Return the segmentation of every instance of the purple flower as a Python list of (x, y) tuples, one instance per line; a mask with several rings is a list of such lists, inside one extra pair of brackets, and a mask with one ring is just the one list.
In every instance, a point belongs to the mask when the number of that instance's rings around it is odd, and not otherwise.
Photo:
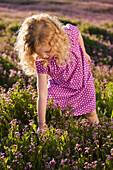
[(17, 119), (14, 119), (9, 123), (10, 125), (15, 123), (16, 124), (17, 123)]
[(15, 135), (20, 136), (20, 133), (19, 132), (15, 132), (14, 131)]
[(47, 154), (43, 155), (43, 158), (46, 158), (47, 156)]
[(94, 137), (95, 139), (98, 134), (99, 133), (93, 133), (92, 135), (94, 140)]
[(69, 153), (66, 153), (66, 156), (69, 156)]
[(97, 144), (99, 141), (100, 140), (96, 140), (93, 142)]
[(84, 166), (84, 169), (87, 169), (87, 166)]
[(34, 146), (34, 143), (31, 143), (31, 146)]
[(65, 114), (64, 117), (68, 117), (68, 114)]
[(77, 150), (77, 147), (75, 147), (74, 150)]
[(32, 166), (30, 162), (28, 162), (27, 164), (31, 169)]
[(90, 150), (90, 148), (89, 147), (85, 147), (86, 150)]
[(76, 147), (79, 147), (80, 145), (81, 144), (76, 144)]
[(32, 150), (33, 149), (29, 149), (28, 152), (31, 152)]
[(67, 161), (67, 157), (66, 159), (62, 159), (60, 165), (62, 165)]
[(33, 165), (29, 165), (30, 169), (32, 166)]
[(55, 116), (52, 116), (52, 119), (55, 119)]
[(58, 129), (56, 129), (56, 133), (58, 133), (59, 135), (60, 131), (59, 129)]
[(18, 123), (21, 124), (22, 124), (21, 120), (19, 120)]
[(78, 151), (83, 149), (81, 148), (79, 148)]
[(88, 163), (89, 162), (85, 162), (84, 165), (87, 165)]
[(34, 121), (32, 120), (34, 119), (29, 120), (29, 123), (30, 121), (29, 125), (32, 125)]
[(112, 157), (110, 155), (106, 155), (109, 161)]
[(67, 114), (71, 113), (67, 110), (67, 112), (66, 110)]
[(98, 161), (94, 161), (94, 164), (98, 163), (96, 162)]
[(113, 147), (110, 152), (111, 154), (112, 157), (113, 155)]
[(2, 153), (1, 151), (1, 155), (4, 155), (6, 153)]
[(105, 166), (105, 163), (100, 164), (103, 166)]
[(111, 137), (111, 134), (110, 134), (106, 137), (109, 138)]
[(51, 163), (56, 164), (56, 161), (54, 159), (53, 157), (52, 159), (49, 163), (49, 165), (53, 164)]

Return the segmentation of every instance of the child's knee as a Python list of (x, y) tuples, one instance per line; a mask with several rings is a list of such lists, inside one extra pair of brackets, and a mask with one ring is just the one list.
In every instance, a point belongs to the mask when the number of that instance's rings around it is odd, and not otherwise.
[(94, 117), (97, 113), (96, 114), (96, 109), (94, 110), (93, 111), (86, 114), (86, 117)]

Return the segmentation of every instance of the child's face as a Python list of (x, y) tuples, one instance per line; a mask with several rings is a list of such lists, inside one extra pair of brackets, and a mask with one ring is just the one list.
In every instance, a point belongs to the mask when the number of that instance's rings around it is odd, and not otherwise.
[[(48, 58), (54, 56), (54, 52), (51, 51), (50, 53), (51, 47), (49, 46), (44, 46), (39, 49), (39, 53), (41, 53), (43, 57), (44, 58)], [(38, 52), (37, 51), (37, 53), (38, 53)]]

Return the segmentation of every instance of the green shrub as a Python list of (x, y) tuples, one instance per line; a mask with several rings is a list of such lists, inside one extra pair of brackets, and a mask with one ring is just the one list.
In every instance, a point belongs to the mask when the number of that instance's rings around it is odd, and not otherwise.
[(4, 30), (5, 32), (6, 27), (6, 23), (1, 23), (0, 26), (0, 30)]
[(97, 81), (95, 81), (96, 95), (96, 103), (97, 111), (99, 107), (100, 112), (98, 112), (99, 117), (107, 116), (110, 120), (111, 119), (113, 118), (113, 83), (111, 82), (107, 83), (109, 84), (104, 84), (104, 82), (101, 86), (100, 83)]
[(8, 29), (12, 32), (16, 32), (15, 33), (18, 31), (19, 27), (19, 25), (15, 25), (13, 26), (12, 26)]

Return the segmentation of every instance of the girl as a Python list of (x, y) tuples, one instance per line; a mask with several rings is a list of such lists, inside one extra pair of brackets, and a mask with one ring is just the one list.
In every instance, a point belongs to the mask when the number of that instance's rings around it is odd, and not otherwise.
[(90, 56), (86, 52), (81, 34), (79, 30), (74, 25), (68, 24), (65, 26), (54, 16), (44, 13), (34, 15), (30, 17), (26, 18), (19, 30), (17, 40), (15, 46), (19, 53), (20, 63), (19, 63), (22, 67), (26, 74), (33, 75), (37, 76), (38, 92), (37, 108), (38, 116), (38, 127), (37, 132), (40, 132), (47, 128), (46, 121), (45, 122), (46, 106), (50, 107), (49, 106), (48, 102), (53, 96), (53, 107), (56, 107), (57, 102), (62, 110), (68, 108), (67, 105), (68, 103), (72, 108), (71, 112), (75, 116), (81, 115), (85, 115), (91, 121), (89, 122), (98, 124), (99, 120), (96, 111), (96, 102), (94, 82), (90, 66), (91, 60)]

